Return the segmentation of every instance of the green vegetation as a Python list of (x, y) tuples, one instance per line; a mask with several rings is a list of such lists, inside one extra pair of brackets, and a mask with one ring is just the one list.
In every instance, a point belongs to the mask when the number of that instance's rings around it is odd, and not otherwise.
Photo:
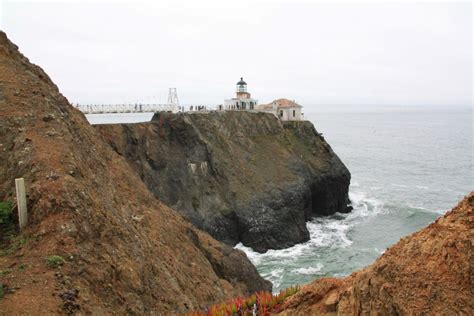
[(14, 252), (11, 246), (12, 241), (14, 237), (17, 232), (17, 227), (15, 224), (13, 213), (13, 203), (10, 201), (1, 201), (0, 204), (0, 257), (6, 254), (10, 254)]
[(10, 255), (14, 253), (27, 243), (28, 239), (28, 238), (24, 236), (19, 236), (13, 237), (15, 236), (10, 236), (8, 237), (7, 246), (1, 246), (0, 251), (0, 256)]
[(4, 295), (4, 291), (3, 284), (0, 283), (0, 299), (2, 299)]
[(13, 209), (13, 203), (10, 201), (3, 201), (5, 202), (0, 202), (0, 224), (7, 225), (11, 225), (13, 222), (13, 213), (12, 215)]
[(23, 263), (19, 265), (18, 268), (19, 271), (23, 271), (26, 270), (27, 266), (27, 265)]
[(186, 314), (189, 316), (219, 316), (236, 315), (251, 316), (255, 305), (258, 315), (270, 315), (271, 311), (276, 311), (281, 303), (287, 298), (293, 295), (299, 291), (299, 286), (293, 286), (281, 291), (278, 295), (272, 295), (272, 293), (266, 292), (258, 292), (246, 298), (236, 298), (232, 300), (211, 306), (207, 312), (196, 312)]
[(65, 262), (64, 258), (58, 255), (52, 255), (45, 258), (47, 266), (51, 268), (56, 268), (63, 265)]
[(11, 269), (7, 268), (9, 269), (0, 270), (0, 276), (4, 276), (10, 274), (12, 271), (12, 269)]

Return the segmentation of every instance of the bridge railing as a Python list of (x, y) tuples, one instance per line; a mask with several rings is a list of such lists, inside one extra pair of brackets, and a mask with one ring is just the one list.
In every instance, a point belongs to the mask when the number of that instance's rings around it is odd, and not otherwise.
[(167, 111), (178, 112), (179, 110), (178, 106), (166, 104), (76, 104), (75, 107), (81, 111), (86, 114), (114, 113), (131, 113), (150, 112)]

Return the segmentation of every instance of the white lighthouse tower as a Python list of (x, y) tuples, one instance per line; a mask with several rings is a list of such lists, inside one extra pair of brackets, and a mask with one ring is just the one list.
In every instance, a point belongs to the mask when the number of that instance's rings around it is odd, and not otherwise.
[(247, 84), (241, 76), (240, 81), (237, 82), (236, 87), (236, 97), (231, 99), (224, 100), (224, 107), (220, 106), (218, 110), (238, 110), (251, 111), (255, 110), (258, 100), (251, 98), (251, 94), (247, 90)]

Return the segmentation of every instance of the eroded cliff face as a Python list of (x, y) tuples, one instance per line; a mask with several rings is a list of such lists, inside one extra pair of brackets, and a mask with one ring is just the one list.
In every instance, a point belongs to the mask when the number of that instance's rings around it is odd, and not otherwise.
[(404, 238), (388, 249), (374, 264), (343, 279), (326, 278), (315, 281), (301, 289), (301, 291), (287, 301), (276, 311), (286, 315), (474, 315), (474, 193), (471, 192), (458, 206), (422, 230)]
[[(271, 288), (271, 284), (261, 278), (244, 253), (216, 241), (207, 234), (195, 228), (174, 211), (156, 199), (122, 157), (113, 151), (87, 121), (83, 114), (73, 108), (46, 74), (38, 67), (30, 63), (7, 38), (4, 33), (0, 32), (0, 177), (0, 200), (14, 200), (14, 178), (25, 177), (28, 196), (29, 224), (25, 231), (9, 241), (2, 240), (0, 256), (0, 283), (4, 295), (0, 300), (0, 314), (25, 314), (29, 315), (74, 312), (97, 314), (165, 314), (205, 308), (212, 303), (237, 295)], [(60, 267), (49, 267), (45, 258), (53, 255), (62, 257), (65, 261)]]
[(306, 121), (282, 123), (272, 114), (228, 111), (222, 112), (177, 114), (165, 113), (156, 113), (151, 122), (136, 124), (100, 125), (96, 127), (106, 141), (129, 162), (155, 196), (178, 211), (199, 228), (205, 230), (217, 239), (231, 245), (241, 242), (257, 251), (286, 248), (309, 239), (306, 223), (312, 216), (348, 211), (348, 188), (351, 174), (323, 138), (318, 134), (312, 124)]

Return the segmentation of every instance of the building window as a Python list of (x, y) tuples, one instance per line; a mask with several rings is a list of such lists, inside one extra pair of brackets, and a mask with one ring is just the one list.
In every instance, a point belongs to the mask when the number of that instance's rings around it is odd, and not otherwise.
[(283, 117), (283, 110), (280, 110), (280, 116), (279, 114), (280, 118)]
[(295, 110), (293, 110), (293, 119), (295, 116)]

